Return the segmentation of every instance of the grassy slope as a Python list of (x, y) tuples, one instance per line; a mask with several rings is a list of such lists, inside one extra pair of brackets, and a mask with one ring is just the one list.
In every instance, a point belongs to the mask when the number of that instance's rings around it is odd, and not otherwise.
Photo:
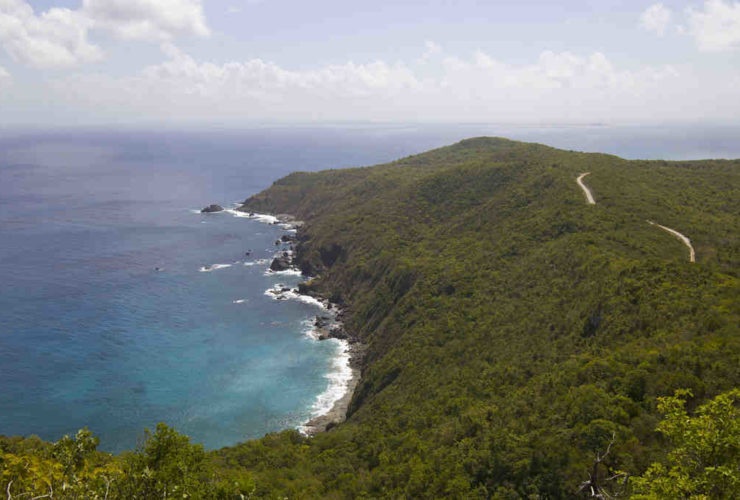
[[(611, 456), (613, 466), (635, 473), (661, 456), (662, 444), (654, 432), (656, 396), (691, 387), (698, 401), (740, 383), (740, 241), (740, 161), (637, 162), (606, 155), (569, 152), (501, 139), (478, 138), (377, 167), (292, 174), (246, 202), (250, 210), (293, 213), (306, 222), (299, 254), (304, 266), (321, 274), (314, 287), (349, 304), (348, 325), (370, 344), (366, 365), (346, 424), (308, 441), (289, 431), (218, 452), (215, 459), (225, 468), (247, 468), (255, 475), (259, 495), (309, 498), (408, 497), (518, 497), (536, 494), (548, 498), (570, 498), (585, 475), (595, 450), (603, 449), (614, 431), (619, 440)], [(687, 249), (680, 241), (645, 222), (648, 218), (683, 232), (694, 241), (698, 264), (689, 265)], [(588, 206), (574, 178), (585, 171), (598, 205)]]

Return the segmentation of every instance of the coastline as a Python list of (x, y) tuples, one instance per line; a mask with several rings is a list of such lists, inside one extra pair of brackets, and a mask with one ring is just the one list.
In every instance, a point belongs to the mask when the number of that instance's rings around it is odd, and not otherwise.
[(300, 426), (299, 430), (308, 436), (312, 436), (318, 433), (327, 431), (336, 425), (340, 424), (346, 420), (348, 409), (355, 391), (360, 380), (361, 371), (357, 363), (353, 363), (357, 358), (351, 355), (350, 362), (352, 375), (346, 385), (346, 389), (343, 395), (336, 401), (328, 412), (312, 418)]
[[(352, 398), (361, 378), (361, 369), (365, 346), (358, 341), (356, 337), (347, 333), (341, 320), (344, 311), (339, 305), (331, 303), (328, 299), (317, 294), (301, 293), (296, 289), (281, 289), (279, 284), (275, 289), (268, 290), (266, 294), (272, 294), (277, 301), (292, 298), (305, 301), (317, 302), (329, 316), (316, 316), (314, 322), (308, 335), (316, 341), (335, 339), (341, 342), (343, 351), (336, 356), (346, 355), (349, 377), (343, 381), (343, 392), (331, 405), (328, 409), (323, 410), (298, 426), (299, 432), (309, 436), (324, 432), (345, 421)], [(276, 225), (285, 230), (289, 238), (282, 241), (290, 244), (290, 251), (277, 253), (270, 265), (270, 270), (274, 261), (281, 261), (288, 268), (284, 270), (267, 272), (292, 272), (297, 270), (294, 260), (294, 245), (298, 240), (297, 235), (303, 223), (290, 214), (269, 215), (246, 210), (240, 206), (226, 211), (238, 217), (248, 217), (270, 225)], [(332, 389), (331, 381), (326, 391), (317, 396), (316, 404), (320, 402), (322, 396)], [(302, 276), (306, 279), (301, 284), (310, 280), (311, 276)]]

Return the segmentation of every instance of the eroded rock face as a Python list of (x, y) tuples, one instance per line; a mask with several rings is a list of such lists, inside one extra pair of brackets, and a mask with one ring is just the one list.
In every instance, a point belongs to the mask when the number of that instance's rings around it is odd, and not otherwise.
[(290, 258), (285, 256), (281, 256), (274, 258), (270, 265), (270, 269), (273, 271), (283, 271), (289, 269), (291, 266)]
[(208, 206), (201, 209), (201, 213), (211, 213), (220, 212), (224, 210), (224, 208), (219, 205), (215, 204), (212, 204)]

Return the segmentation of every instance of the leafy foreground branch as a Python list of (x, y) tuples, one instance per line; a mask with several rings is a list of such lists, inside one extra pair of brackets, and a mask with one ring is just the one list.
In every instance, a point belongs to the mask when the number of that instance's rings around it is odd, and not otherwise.
[(672, 443), (665, 463), (656, 463), (650, 466), (643, 476), (635, 479), (636, 499), (740, 499), (740, 410), (738, 406), (740, 399), (740, 390), (736, 389), (720, 395), (697, 409), (693, 416), (686, 412), (686, 399), (692, 396), (689, 390), (678, 391), (675, 396), (660, 399), (659, 408), (666, 416), (657, 429)]
[(96, 450), (99, 439), (86, 429), (80, 430), (73, 439), (67, 435), (55, 443), (48, 443), (36, 438), (0, 438), (0, 476), (7, 500), (60, 499), (151, 499), (186, 498), (247, 499), (254, 490), (254, 485), (246, 473), (236, 477), (219, 473), (210, 463), (201, 445), (191, 444), (189, 438), (160, 422), (154, 433), (146, 430), (144, 443), (133, 452), (128, 452), (116, 457)]

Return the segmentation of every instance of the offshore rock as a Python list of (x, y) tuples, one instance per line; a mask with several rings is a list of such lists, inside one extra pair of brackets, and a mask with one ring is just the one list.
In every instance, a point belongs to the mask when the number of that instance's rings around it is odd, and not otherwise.
[(224, 208), (219, 205), (215, 204), (212, 204), (208, 206), (203, 208), (200, 212), (203, 213), (211, 213), (220, 212), (224, 210)]
[(289, 257), (281, 256), (274, 258), (270, 265), (270, 269), (273, 271), (283, 271), (288, 269), (291, 267), (291, 263)]

